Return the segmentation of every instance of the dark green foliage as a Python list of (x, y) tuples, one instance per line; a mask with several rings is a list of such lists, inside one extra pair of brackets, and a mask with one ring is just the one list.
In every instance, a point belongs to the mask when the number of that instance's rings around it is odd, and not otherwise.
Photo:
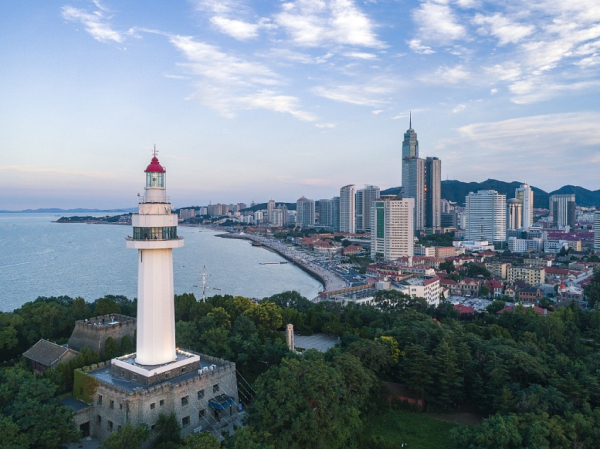
[(463, 266), (466, 267), (466, 277), (476, 277), (481, 276), (485, 278), (492, 278), (491, 273), (485, 267), (472, 262), (468, 262)]
[(120, 343), (120, 351), (121, 355), (124, 355), (129, 354), (135, 351), (135, 349), (132, 340), (126, 335), (121, 338)]
[(13, 368), (0, 370), (0, 429), (2, 437), (0, 447), (13, 448), (31, 448), (50, 449), (62, 447), (63, 443), (79, 441), (79, 434), (72, 421), (72, 410), (62, 405), (54, 395), (56, 388), (49, 380), (37, 377), (17, 367)]
[(120, 427), (117, 431), (110, 434), (107, 440), (105, 440), (102, 446), (102, 449), (140, 449), (145, 442), (150, 438), (151, 432), (146, 425), (142, 425), (135, 427), (134, 428), (130, 422)]
[(65, 362), (58, 365), (55, 370), (46, 372), (46, 375), (57, 385), (64, 391), (72, 391), (74, 382), (74, 374), (76, 369), (91, 365), (100, 361), (100, 355), (95, 351), (93, 351), (84, 346), (77, 356)]
[(451, 261), (444, 261), (439, 264), (439, 268), (440, 270), (444, 270), (449, 274), (455, 271), (455, 267), (453, 262)]
[(211, 434), (207, 432), (200, 433), (191, 434), (184, 438), (182, 446), (179, 447), (182, 449), (217, 449), (221, 448), (221, 443)]
[(453, 246), (454, 237), (455, 235), (453, 231), (449, 233), (437, 234), (433, 234), (427, 235), (419, 239), (419, 243), (426, 247), (433, 246)]
[(93, 402), (96, 390), (97, 390), (97, 382), (95, 378), (79, 368), (74, 371), (73, 392), (73, 397), (80, 400), (85, 403), (90, 404)]
[(155, 425), (155, 431), (156, 437), (153, 444), (153, 448), (158, 449), (177, 448), (183, 441), (180, 435), (181, 431), (181, 426), (174, 412), (168, 415), (166, 415), (161, 413)]
[(254, 428), (271, 434), (270, 442), (277, 447), (300, 448), (337, 448), (346, 447), (346, 442), (360, 427), (359, 411), (354, 402), (360, 395), (354, 396), (346, 389), (355, 382), (349, 380), (359, 373), (349, 373), (345, 380), (339, 369), (327, 363), (323, 355), (312, 351), (306, 351), (302, 357), (289, 357), (281, 361), (280, 366), (274, 367), (259, 377), (255, 385), (257, 393), (254, 399), (253, 410), (249, 417), (249, 424)]
[(103, 360), (109, 360), (119, 356), (120, 352), (119, 344), (111, 337), (109, 337), (105, 340), (103, 353), (101, 355)]
[(110, 314), (121, 314), (121, 308), (113, 298), (107, 297), (102, 298), (98, 299), (94, 304), (93, 316), (100, 316)]

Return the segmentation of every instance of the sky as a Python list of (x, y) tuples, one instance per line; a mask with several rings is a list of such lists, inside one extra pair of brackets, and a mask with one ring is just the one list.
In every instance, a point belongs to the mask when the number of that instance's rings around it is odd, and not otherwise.
[(293, 201), (302, 196), (317, 199), (338, 195), (340, 186), (372, 184), (385, 188), (401, 185), (401, 144), (412, 110), (412, 126), (418, 134), (421, 157), (434, 156), (442, 160), (442, 179), (522, 181), (551, 192), (567, 183), (600, 190), (600, 3), (596, 0), (410, 0), (301, 0), (277, 1), (223, 0), (155, 1), (75, 0), (31, 2), (3, 0), (0, 11), (0, 209), (59, 207), (111, 208), (136, 206), (138, 193), (143, 193), (144, 173), (155, 144), (167, 173), (167, 191), (176, 207), (214, 203)]

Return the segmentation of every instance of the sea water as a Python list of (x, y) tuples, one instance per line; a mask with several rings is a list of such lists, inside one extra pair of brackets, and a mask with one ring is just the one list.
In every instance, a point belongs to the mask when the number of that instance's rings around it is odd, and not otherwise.
[[(21, 213), (0, 213), (0, 311), (10, 311), (40, 296), (59, 296), (82, 297), (89, 302), (108, 294), (125, 296), (132, 299), (137, 296), (137, 251), (125, 248), (125, 238), (133, 232), (131, 226), (121, 225), (70, 223), (54, 223), (59, 217), (53, 214)], [(179, 226), (178, 235), (184, 238), (184, 248), (173, 249), (175, 294), (194, 293), (198, 299), (202, 296), (202, 272), (206, 264), (206, 296), (217, 294), (239, 295), (254, 298), (262, 298), (287, 290), (295, 290), (310, 299), (314, 298), (322, 288), (320, 283), (293, 264), (260, 264), (267, 262), (281, 262), (285, 260), (275, 253), (260, 247), (252, 247), (249, 241), (215, 237), (219, 233), (200, 227)]]

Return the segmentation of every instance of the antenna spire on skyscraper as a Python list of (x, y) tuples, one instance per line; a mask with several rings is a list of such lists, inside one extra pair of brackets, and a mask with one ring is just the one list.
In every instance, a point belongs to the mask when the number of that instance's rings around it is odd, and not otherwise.
[(412, 115), (410, 110), (409, 115), (409, 129), (412, 129)]

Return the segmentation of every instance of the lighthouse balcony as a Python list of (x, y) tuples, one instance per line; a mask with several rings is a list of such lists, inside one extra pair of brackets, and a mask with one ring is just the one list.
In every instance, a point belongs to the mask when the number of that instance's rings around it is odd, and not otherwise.
[(131, 249), (170, 249), (179, 248), (184, 246), (184, 239), (180, 238), (165, 240), (167, 239), (145, 240), (137, 240), (127, 237), (126, 240), (126, 248)]

